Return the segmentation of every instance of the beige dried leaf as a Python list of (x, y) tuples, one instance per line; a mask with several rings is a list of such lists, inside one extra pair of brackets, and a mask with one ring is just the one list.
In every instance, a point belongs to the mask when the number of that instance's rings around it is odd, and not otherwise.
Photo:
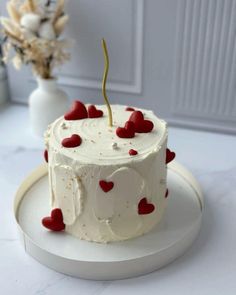
[(28, 5), (31, 12), (35, 12), (36, 8), (35, 5), (34, 0), (28, 0)]
[(7, 5), (7, 10), (10, 17), (15, 23), (20, 23), (21, 15), (17, 10), (13, 3), (14, 2), (8, 2)]
[(21, 32), (18, 26), (15, 25), (14, 22), (7, 18), (2, 18), (4, 17), (0, 18), (1, 23), (4, 28), (6, 33), (11, 37), (14, 36), (15, 39), (20, 39), (21, 35)]
[(11, 2), (16, 8), (20, 8), (18, 7), (22, 4), (22, 0), (9, 0), (9, 2)]
[(7, 63), (9, 59), (9, 53), (12, 47), (11, 43), (6, 43), (4, 44), (2, 50), (3, 48), (3, 57), (2, 59), (4, 63)]
[(22, 65), (22, 60), (19, 55), (16, 55), (12, 60), (12, 62), (14, 66), (17, 70), (21, 70), (20, 69)]
[(56, 22), (54, 25), (54, 29), (56, 33), (57, 36), (59, 36), (63, 31), (69, 19), (69, 16), (67, 15), (63, 15), (65, 16), (60, 17)]
[(65, 0), (58, 0), (57, 5), (53, 19), (53, 23), (54, 25), (57, 21), (59, 17), (60, 18), (63, 13), (64, 10)]
[(23, 3), (19, 8), (19, 10), (22, 15), (27, 13), (31, 13), (32, 11), (32, 10), (29, 4), (28, 0), (27, 0), (24, 2)]

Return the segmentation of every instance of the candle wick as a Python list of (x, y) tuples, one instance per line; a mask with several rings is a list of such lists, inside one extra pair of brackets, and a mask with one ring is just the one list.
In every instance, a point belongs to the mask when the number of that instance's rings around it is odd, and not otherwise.
[(104, 99), (108, 109), (109, 121), (109, 126), (112, 127), (113, 125), (112, 111), (111, 108), (106, 92), (106, 86), (107, 78), (109, 70), (109, 57), (105, 40), (103, 38), (102, 40), (102, 44), (104, 56), (105, 64), (103, 77), (102, 86), (102, 91)]

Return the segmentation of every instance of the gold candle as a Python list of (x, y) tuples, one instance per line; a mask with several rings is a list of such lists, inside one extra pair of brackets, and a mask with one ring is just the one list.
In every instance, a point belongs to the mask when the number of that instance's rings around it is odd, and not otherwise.
[(102, 44), (104, 55), (105, 64), (104, 71), (102, 86), (102, 91), (104, 98), (106, 104), (108, 109), (109, 122), (109, 126), (112, 127), (113, 125), (112, 111), (111, 108), (106, 92), (106, 85), (109, 68), (109, 58), (106, 43), (104, 39), (102, 39)]

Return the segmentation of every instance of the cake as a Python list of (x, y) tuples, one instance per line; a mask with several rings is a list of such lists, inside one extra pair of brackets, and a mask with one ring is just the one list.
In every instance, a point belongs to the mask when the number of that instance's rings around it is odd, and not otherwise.
[(120, 105), (111, 105), (113, 120), (113, 126), (108, 125), (109, 112), (106, 105), (86, 105), (79, 101), (75, 101), (70, 111), (51, 124), (45, 133), (45, 141), (46, 145), (45, 158), (48, 163), (48, 169), (51, 204), (52, 211), (51, 216), (43, 218), (42, 223), (46, 228), (56, 231), (64, 230), (69, 234), (83, 240), (103, 243), (121, 241), (137, 237), (149, 232), (160, 222), (166, 208), (168, 192), (166, 184), (167, 170), (167, 165), (176, 155), (167, 148), (167, 125), (165, 121), (158, 118), (149, 110), (132, 108)]

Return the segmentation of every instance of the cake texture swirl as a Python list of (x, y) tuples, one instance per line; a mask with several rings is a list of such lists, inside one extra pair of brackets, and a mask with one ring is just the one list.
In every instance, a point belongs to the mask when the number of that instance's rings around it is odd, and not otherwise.
[[(75, 111), (59, 118), (51, 124), (45, 134), (45, 140), (47, 151), (51, 204), (52, 209), (58, 208), (62, 212), (65, 231), (81, 239), (102, 243), (125, 240), (139, 236), (148, 232), (161, 220), (167, 203), (166, 192), (166, 175), (167, 127), (165, 121), (156, 117), (152, 111), (141, 109), (135, 109), (120, 105), (112, 105), (113, 127), (108, 127), (108, 113), (105, 105), (91, 106), (85, 105), (83, 116), (78, 116)], [(132, 137), (127, 137), (125, 132), (119, 137), (118, 127), (126, 129), (126, 122), (131, 122), (130, 127), (133, 131)], [(89, 110), (87, 117), (85, 109)]]

